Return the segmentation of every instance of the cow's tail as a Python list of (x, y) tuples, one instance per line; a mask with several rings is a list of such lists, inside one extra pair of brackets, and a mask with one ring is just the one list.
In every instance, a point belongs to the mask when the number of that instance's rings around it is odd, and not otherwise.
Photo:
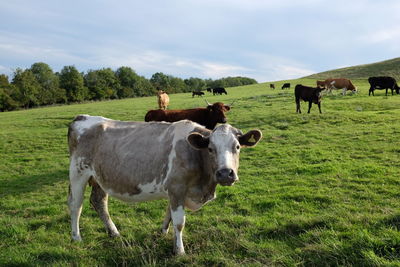
[(80, 121), (86, 120), (86, 119), (88, 115), (79, 115), (74, 118), (74, 119), (70, 124), (68, 128), (68, 132), (67, 137), (70, 155), (72, 154), (76, 147), (78, 142), (78, 137), (75, 128), (75, 124)]

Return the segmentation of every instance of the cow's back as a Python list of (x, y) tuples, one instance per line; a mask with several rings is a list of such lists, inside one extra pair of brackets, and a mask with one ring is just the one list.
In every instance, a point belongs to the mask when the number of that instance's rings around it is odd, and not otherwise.
[[(71, 151), (71, 157), (80, 165), (87, 166), (93, 173), (94, 178), (106, 192), (115, 197), (128, 201), (142, 201), (142, 198), (155, 199), (159, 196), (166, 197), (164, 186), (165, 181), (172, 172), (177, 170), (175, 161), (177, 157), (174, 147), (179, 144), (182, 154), (199, 153), (190, 148), (186, 141), (187, 135), (197, 127), (202, 127), (189, 121), (183, 121), (175, 123), (153, 122), (149, 123), (141, 122), (125, 122), (103, 119), (89, 125), (82, 126), (85, 120), (74, 121), (70, 127), (70, 146), (74, 147)], [(89, 121), (96, 121), (89, 117), (85, 117)]]

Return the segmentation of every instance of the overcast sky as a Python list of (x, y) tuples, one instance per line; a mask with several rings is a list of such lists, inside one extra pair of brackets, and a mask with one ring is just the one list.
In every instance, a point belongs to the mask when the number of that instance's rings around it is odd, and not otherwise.
[(254, 78), (260, 82), (296, 78), (314, 73), (337, 68), (380, 61), (400, 56), (400, 0), (394, 0), (337, 0), (193, 0), (67, 0), (3, 0), (0, 4), (0, 72), (11, 76), (16, 68), (29, 68), (34, 62), (45, 62), (55, 71), (60, 71), (65, 65), (74, 65), (79, 71), (109, 67), (116, 69), (121, 66), (131, 66), (138, 74), (150, 78), (156, 71), (182, 78), (194, 77), (215, 79), (230, 76), (244, 76)]

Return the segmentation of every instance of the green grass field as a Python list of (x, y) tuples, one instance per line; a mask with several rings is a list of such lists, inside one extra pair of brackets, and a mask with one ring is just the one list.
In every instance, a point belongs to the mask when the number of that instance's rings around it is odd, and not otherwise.
[[(112, 239), (108, 238), (102, 223), (88, 202), (89, 190), (87, 192), (80, 224), (83, 242), (79, 243), (71, 242), (68, 210), (66, 203), (68, 188), (68, 171), (67, 126), (77, 114), (99, 115), (120, 120), (143, 120), (146, 110), (156, 108), (156, 97), (99, 102), (42, 108), (23, 111), (0, 113), (0, 265), (19, 266), (44, 265), (48, 266), (161, 265), (173, 266), (180, 265), (235, 266), (249, 265), (299, 266), (400, 266), (400, 183), (399, 176), (400, 158), (400, 95), (384, 96), (384, 91), (376, 91), (375, 97), (369, 97), (367, 80), (354, 80), (360, 91), (357, 95), (340, 96), (339, 92), (323, 98), (322, 107), (323, 114), (319, 114), (315, 105), (307, 115), (307, 103), (302, 102), (302, 114), (296, 114), (293, 93), (293, 84), (314, 85), (315, 79), (292, 80), (291, 90), (269, 89), (268, 83), (227, 89), (229, 96), (206, 96), (209, 102), (222, 101), (229, 104), (235, 99), (234, 108), (227, 114), (230, 124), (244, 131), (257, 128), (263, 132), (263, 138), (255, 148), (242, 149), (239, 173), (240, 181), (232, 187), (218, 187), (217, 199), (196, 212), (187, 212), (184, 240), (187, 256), (175, 257), (172, 253), (172, 234), (161, 236), (160, 230), (167, 201), (156, 201), (129, 205), (114, 199), (109, 200), (110, 213), (123, 237)], [(172, 95), (170, 109), (204, 106), (204, 101), (187, 93)], [(281, 87), (283, 81), (274, 84)]]

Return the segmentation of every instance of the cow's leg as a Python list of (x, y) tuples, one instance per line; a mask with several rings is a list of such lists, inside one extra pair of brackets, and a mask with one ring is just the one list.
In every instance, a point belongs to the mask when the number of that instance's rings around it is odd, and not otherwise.
[(345, 87), (344, 86), (342, 93), (342, 95), (346, 95), (347, 88)]
[(309, 101), (309, 105), (308, 112), (309, 114), (312, 106), (312, 101)]
[(318, 106), (320, 114), (322, 114), (321, 107), (321, 103), (319, 101)]
[(90, 198), (90, 202), (94, 208), (105, 225), (107, 231), (109, 235), (113, 237), (117, 236), (121, 235), (120, 234), (115, 225), (111, 219), (108, 210), (108, 195), (96, 182), (92, 181), (90, 183), (92, 187), (92, 190)]
[(82, 204), (84, 196), (84, 191), (90, 176), (87, 172), (80, 170), (78, 171), (79, 166), (75, 159), (72, 159), (71, 161), (69, 173), (70, 179), (69, 193), (68, 200), (68, 204), (70, 212), (71, 220), (71, 231), (72, 239), (78, 241), (82, 241), (79, 228), (79, 221), (82, 209)]
[(386, 94), (385, 94), (387, 97), (388, 89), (389, 88), (386, 88)]
[(296, 114), (297, 112), (301, 114), (300, 103), (300, 99), (296, 99)]
[(168, 205), (166, 210), (166, 214), (162, 225), (162, 233), (167, 234), (169, 230), (169, 226), (171, 219), (171, 210), (170, 205)]
[(170, 208), (171, 206), (171, 217), (174, 229), (174, 251), (176, 255), (181, 255), (185, 254), (185, 252), (182, 237), (182, 233), (184, 228), (185, 222), (185, 215), (183, 201), (181, 202), (171, 201)]

